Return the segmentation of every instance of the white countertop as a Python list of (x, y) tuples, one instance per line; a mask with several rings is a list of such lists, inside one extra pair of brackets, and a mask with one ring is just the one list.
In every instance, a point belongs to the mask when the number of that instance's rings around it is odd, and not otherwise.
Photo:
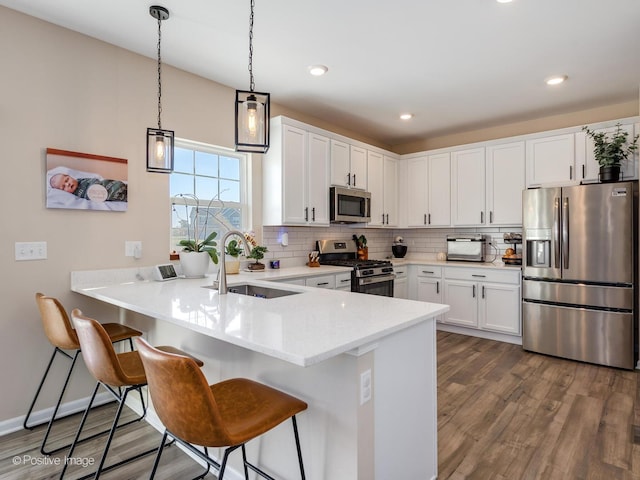
[(105, 270), (88, 272), (72, 272), (71, 286), (73, 291), (151, 317), (164, 320), (224, 341), (301, 366), (308, 366), (340, 354), (368, 347), (388, 335), (434, 317), (448, 311), (448, 305), (430, 303), (270, 282), (264, 280), (277, 280), (313, 274), (317, 275), (344, 272), (345, 268), (323, 266), (318, 268), (298, 267), (254, 273), (242, 272), (238, 275), (228, 275), (228, 285), (249, 283), (302, 293), (277, 298), (265, 299), (236, 294), (219, 295), (215, 290), (202, 287), (213, 284), (214, 276), (208, 276), (202, 279), (181, 279), (159, 282), (148, 280), (148, 269)]

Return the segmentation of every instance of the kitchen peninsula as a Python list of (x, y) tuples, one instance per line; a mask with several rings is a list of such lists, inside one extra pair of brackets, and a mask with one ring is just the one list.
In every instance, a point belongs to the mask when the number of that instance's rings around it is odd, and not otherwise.
[[(232, 293), (223, 296), (210, 288), (213, 277), (156, 282), (151, 279), (150, 268), (72, 272), (71, 285), (73, 291), (118, 307), (121, 322), (143, 329), (148, 340), (155, 344), (172, 344), (201, 358), (205, 363), (204, 372), (210, 383), (237, 376), (252, 378), (288, 392), (308, 402), (310, 408), (299, 417), (299, 425), (307, 478), (311, 480), (338, 479), (435, 478), (437, 474), (437, 446), (435, 317), (447, 311), (449, 306), (444, 305), (268, 282), (248, 273), (228, 277), (229, 286), (243, 283), (295, 292), (289, 295), (267, 299)], [(248, 445), (249, 454), (279, 478), (298, 478), (293, 442), (287, 426), (281, 426), (260, 440)], [(237, 471), (240, 463), (231, 463)]]

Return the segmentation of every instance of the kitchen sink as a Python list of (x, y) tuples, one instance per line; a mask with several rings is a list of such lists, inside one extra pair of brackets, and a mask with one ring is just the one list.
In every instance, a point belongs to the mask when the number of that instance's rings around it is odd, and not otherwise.
[[(300, 292), (267, 287), (247, 284), (236, 285), (228, 286), (228, 293), (232, 293), (268, 299), (281, 297), (291, 295), (302, 293)], [(216, 289), (218, 288), (214, 286), (205, 286), (205, 288)]]

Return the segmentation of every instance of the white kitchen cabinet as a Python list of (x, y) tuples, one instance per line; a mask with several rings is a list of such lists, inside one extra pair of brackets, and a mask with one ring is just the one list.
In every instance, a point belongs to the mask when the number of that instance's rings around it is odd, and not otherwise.
[(409, 299), (408, 286), (408, 266), (394, 266), (394, 273), (396, 277), (394, 281), (394, 298)]
[[(592, 138), (587, 135), (583, 130), (575, 134), (576, 142), (576, 155), (578, 171), (578, 180), (586, 182), (595, 182), (599, 181), (599, 165), (595, 158), (594, 151), (594, 143)], [(627, 161), (622, 163), (621, 168), (621, 180), (630, 180), (638, 178), (638, 153), (630, 156)], [(634, 134), (634, 125), (630, 123), (628, 124), (622, 124), (621, 128), (628, 133), (628, 141), (632, 141)], [(594, 128), (594, 132), (603, 132), (611, 135), (618, 128), (614, 125), (602, 128)]]
[(514, 335), (521, 335), (521, 318), (520, 269), (514, 269), (480, 269), (447, 267), (444, 274), (444, 303), (450, 304), (450, 311), (445, 314), (444, 323), (465, 327)]
[(348, 144), (348, 143), (331, 139), (331, 185), (367, 190), (367, 151), (363, 148)]
[(263, 159), (263, 225), (296, 225), (329, 226), (329, 208), (328, 204), (330, 151), (330, 140), (322, 135), (308, 132), (303, 129), (283, 123), (278, 118), (271, 121), (271, 147)]
[(525, 141), (519, 141), (504, 144), (487, 146), (486, 151), (486, 206), (488, 215), (485, 219), (487, 225), (495, 226), (510, 225), (522, 225), (522, 192), (525, 187)]
[(575, 133), (548, 136), (532, 139), (526, 141), (526, 184), (528, 188), (552, 185), (564, 185), (577, 183), (575, 168)]
[(471, 226), (484, 225), (486, 213), (485, 201), (486, 197), (485, 188), (485, 147), (451, 152), (451, 201), (452, 223), (457, 226)]
[(335, 276), (335, 290), (351, 291), (351, 273), (349, 270), (348, 272), (337, 274)]
[(371, 194), (371, 220), (368, 225), (371, 226), (396, 226), (398, 223), (398, 203), (397, 194), (398, 170), (397, 161), (393, 158), (374, 151), (367, 151), (367, 184), (368, 190)]
[[(415, 287), (413, 287), (414, 294), (409, 296), (409, 298), (420, 301), (434, 303), (443, 303), (442, 268), (436, 266), (416, 265), (411, 267), (410, 273), (411, 277), (411, 281), (415, 282)], [(436, 321), (441, 322), (443, 319), (443, 315), (436, 317)]]
[(305, 285), (311, 287), (331, 289), (335, 289), (336, 285), (336, 278), (335, 274), (330, 274), (326, 275), (323, 275), (305, 278)]
[(436, 227), (449, 226), (451, 222), (451, 185), (450, 154), (447, 152), (422, 156), (409, 159), (407, 167), (407, 187), (408, 191), (407, 216), (408, 227)]

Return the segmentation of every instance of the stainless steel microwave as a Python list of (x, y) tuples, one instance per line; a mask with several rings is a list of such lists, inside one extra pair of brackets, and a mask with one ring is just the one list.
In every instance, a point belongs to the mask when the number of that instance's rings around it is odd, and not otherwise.
[(370, 208), (371, 194), (365, 191), (355, 190), (339, 187), (330, 187), (330, 219), (331, 223), (366, 223), (370, 221)]

